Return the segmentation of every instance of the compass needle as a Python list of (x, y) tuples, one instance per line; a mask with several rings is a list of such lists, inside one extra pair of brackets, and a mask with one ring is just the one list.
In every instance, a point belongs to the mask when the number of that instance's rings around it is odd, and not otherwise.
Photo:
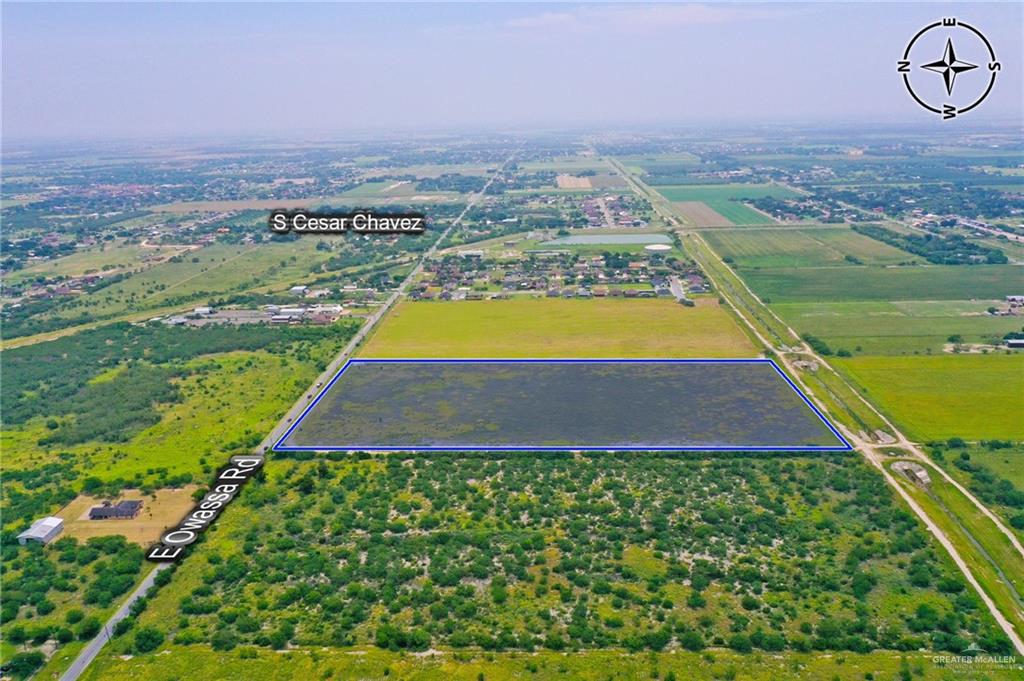
[(948, 95), (952, 95), (955, 79), (958, 74), (975, 69), (977, 65), (973, 64), (957, 59), (955, 53), (952, 40), (948, 37), (943, 57), (936, 61), (926, 64), (921, 65), (922, 69), (938, 73), (942, 76), (946, 89)]

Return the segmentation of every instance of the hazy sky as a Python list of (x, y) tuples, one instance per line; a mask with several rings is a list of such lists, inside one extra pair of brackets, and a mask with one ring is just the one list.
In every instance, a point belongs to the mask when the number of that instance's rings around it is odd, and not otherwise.
[[(9, 139), (39, 136), (106, 137), (219, 133), (338, 132), (371, 129), (521, 127), (650, 123), (779, 122), (797, 121), (928, 122), (933, 118), (909, 100), (895, 65), (910, 37), (925, 24), (950, 14), (972, 23), (989, 37), (1003, 66), (991, 97), (962, 120), (1022, 119), (1022, 4), (590, 4), (203, 4), (57, 5), (2, 2), (2, 85), (3, 133)], [(963, 87), (987, 77), (983, 67), (958, 77)], [(941, 76), (927, 73), (919, 77), (939, 89)]]

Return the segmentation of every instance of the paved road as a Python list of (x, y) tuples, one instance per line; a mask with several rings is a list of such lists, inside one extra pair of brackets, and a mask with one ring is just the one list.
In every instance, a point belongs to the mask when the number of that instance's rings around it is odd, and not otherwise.
[(367, 318), (357, 333), (285, 415), (257, 447), (256, 452), (263, 455), (278, 441), (311, 401), (332, 378), (394, 304), (404, 295), (415, 278), (421, 273), (426, 262), (435, 255), (439, 246), (454, 228), (458, 226), (469, 211), (485, 194), (490, 185), (501, 175), (505, 167), (512, 159), (511, 155), (491, 177), (481, 191), (471, 196), (463, 210), (421, 257), (413, 269), (405, 278), (402, 283), (373, 314)]
[(139, 586), (107, 621), (101, 631), (86, 646), (65, 673), (61, 676), (60, 681), (73, 681), (77, 680), (111, 637), (116, 624), (128, 616), (131, 606), (140, 598), (146, 594), (153, 585), (156, 577), (160, 571), (171, 567), (171, 563), (160, 563), (145, 577)]

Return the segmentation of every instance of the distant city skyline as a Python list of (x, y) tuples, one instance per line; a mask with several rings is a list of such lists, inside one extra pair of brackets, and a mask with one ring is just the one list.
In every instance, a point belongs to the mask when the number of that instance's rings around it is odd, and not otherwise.
[[(927, 23), (954, 15), (980, 28), (996, 48), (1002, 67), (996, 87), (983, 105), (949, 125), (1022, 122), (1022, 6), (1018, 4), (376, 4), (50, 4), (5, 2), (2, 6), (3, 70), (3, 132), (5, 139), (286, 134), (637, 125), (744, 125), (794, 123), (934, 124), (937, 119), (911, 101), (895, 69), (910, 36)], [(972, 78), (986, 78), (985, 68), (959, 74), (955, 87), (969, 87)], [(957, 55), (976, 65), (982, 62), (958, 45)], [(920, 77), (943, 88), (938, 73)]]

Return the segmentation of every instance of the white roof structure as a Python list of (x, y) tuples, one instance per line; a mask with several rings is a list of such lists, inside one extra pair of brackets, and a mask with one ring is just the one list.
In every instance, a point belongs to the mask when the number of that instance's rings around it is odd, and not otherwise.
[(58, 534), (62, 529), (64, 521), (56, 517), (45, 517), (34, 522), (29, 529), (25, 530), (17, 536), (19, 542), (23, 544), (28, 540), (32, 540), (46, 543)]

